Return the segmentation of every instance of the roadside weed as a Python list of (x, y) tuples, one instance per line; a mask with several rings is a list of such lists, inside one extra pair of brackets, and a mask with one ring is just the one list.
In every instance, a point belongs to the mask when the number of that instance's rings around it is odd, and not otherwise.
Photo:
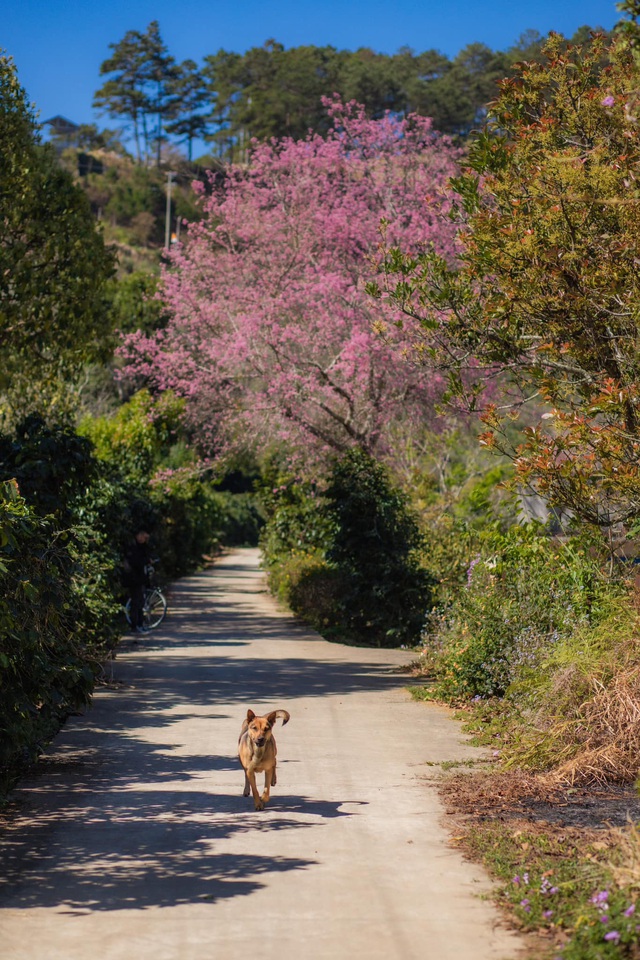
[(567, 833), (559, 829), (549, 832), (534, 828), (516, 829), (495, 821), (472, 826), (465, 838), (465, 846), (472, 855), (481, 860), (500, 884), (497, 900), (513, 915), (522, 930), (544, 935), (549, 941), (549, 957), (561, 960), (602, 960), (640, 956), (640, 903), (636, 917), (636, 892), (617, 884), (610, 864), (601, 848), (608, 845), (592, 838), (587, 842), (575, 832)]

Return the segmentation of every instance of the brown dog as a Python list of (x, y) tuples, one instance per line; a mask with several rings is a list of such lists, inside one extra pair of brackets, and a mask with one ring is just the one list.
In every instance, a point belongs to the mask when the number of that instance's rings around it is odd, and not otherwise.
[[(243, 722), (238, 747), (238, 755), (245, 774), (245, 784), (243, 794), (246, 798), (252, 792), (256, 810), (262, 810), (270, 797), (270, 787), (276, 785), (276, 761), (277, 751), (275, 739), (271, 733), (277, 719), (282, 718), (283, 726), (290, 720), (290, 714), (285, 710), (279, 709), (259, 718), (250, 708)], [(256, 773), (265, 773), (265, 787), (261, 798), (256, 784)]]

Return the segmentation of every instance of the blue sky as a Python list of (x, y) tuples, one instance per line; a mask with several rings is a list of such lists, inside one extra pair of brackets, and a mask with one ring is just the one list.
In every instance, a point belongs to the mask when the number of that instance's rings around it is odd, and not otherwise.
[(92, 96), (101, 84), (98, 67), (109, 54), (109, 44), (120, 40), (128, 29), (144, 30), (150, 21), (158, 19), (162, 36), (176, 60), (201, 58), (222, 48), (240, 52), (272, 38), (289, 47), (305, 44), (351, 49), (366, 45), (379, 52), (392, 53), (405, 44), (417, 51), (434, 48), (452, 57), (469, 42), (480, 41), (497, 50), (511, 46), (527, 28), (544, 34), (553, 29), (570, 36), (582, 24), (610, 28), (620, 18), (614, 3), (607, 0), (538, 0), (532, 4), (514, 0), (355, 0), (197, 0), (154, 0), (101, 0), (0, 0), (0, 47), (14, 58), (21, 82), (43, 120), (58, 113), (78, 123), (98, 122), (101, 126), (115, 126), (108, 118), (101, 118), (92, 110)]

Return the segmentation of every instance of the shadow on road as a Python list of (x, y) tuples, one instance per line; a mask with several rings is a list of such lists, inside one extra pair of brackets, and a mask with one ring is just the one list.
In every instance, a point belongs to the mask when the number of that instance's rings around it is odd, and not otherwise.
[[(146, 794), (129, 797), (127, 806), (79, 809), (75, 811), (77, 831), (66, 829), (64, 845), (51, 836), (52, 823), (39, 821), (32, 824), (25, 840), (7, 838), (5, 875), (0, 886), (0, 906), (20, 909), (66, 906), (75, 911), (136, 910), (198, 902), (212, 902), (249, 894), (263, 886), (263, 878), (275, 872), (306, 869), (315, 861), (285, 857), (216, 853), (215, 845), (236, 833), (256, 827), (249, 822), (225, 820), (209, 824), (185, 820), (180, 810), (161, 812), (161, 798)], [(290, 829), (304, 825), (290, 821), (264, 820), (262, 825), (272, 829)], [(82, 840), (90, 829), (91, 845)]]
[[(247, 832), (302, 830), (327, 820), (357, 815), (359, 801), (331, 802), (308, 797), (275, 794), (266, 812), (255, 813), (250, 800), (241, 796), (243, 777), (236, 756), (210, 753), (215, 721), (237, 716), (237, 731), (247, 707), (293, 699), (397, 687), (403, 682), (361, 651), (354, 663), (333, 661), (321, 639), (318, 658), (296, 656), (296, 639), (314, 643), (313, 636), (274, 608), (256, 611), (251, 606), (262, 589), (252, 566), (236, 563), (209, 575), (191, 577), (175, 586), (171, 614), (162, 630), (139, 643), (124, 642), (126, 656), (116, 659), (114, 683), (104, 688), (95, 708), (65, 731), (64, 744), (38, 764), (34, 773), (21, 786), (17, 814), (4, 825), (0, 847), (0, 908), (56, 907), (73, 914), (124, 909), (138, 910), (198, 902), (207, 903), (247, 895), (267, 884), (270, 873), (307, 870), (317, 861), (298, 857), (226, 852), (224, 844), (231, 838)], [(262, 659), (260, 652), (234, 658), (229, 649), (262, 639), (282, 640), (289, 655)], [(238, 772), (238, 796), (216, 792), (214, 773)], [(196, 745), (179, 743), (171, 727), (186, 720), (201, 738)], [(149, 730), (161, 730), (162, 743), (150, 738)]]
[[(271, 873), (307, 869), (317, 861), (301, 858), (224, 853), (219, 850), (222, 842), (241, 833), (270, 831), (303, 830), (327, 819), (349, 816), (357, 812), (357, 801), (345, 804), (297, 796), (275, 796), (267, 810), (257, 814), (243, 796), (218, 796), (199, 789), (140, 789), (138, 784), (150, 775), (143, 767), (132, 773), (123, 757), (115, 770), (107, 760), (82, 762), (62, 757), (49, 759), (26, 785), (20, 816), (6, 826), (0, 860), (0, 908), (67, 907), (73, 912), (143, 909), (197, 902), (212, 902), (249, 894), (263, 886)], [(183, 763), (193, 779), (194, 758), (162, 758), (154, 777), (175, 777)]]
[[(116, 667), (116, 676), (137, 688), (136, 704), (150, 710), (149, 722), (153, 723), (153, 711), (166, 705), (182, 704), (202, 706), (233, 703), (249, 706), (300, 697), (321, 697), (325, 695), (344, 695), (354, 692), (396, 689), (406, 685), (407, 677), (391, 674), (388, 667), (366, 661), (367, 652), (363, 650), (361, 661), (356, 663), (290, 657), (273, 659), (244, 659), (228, 657), (218, 652), (215, 641), (209, 641), (209, 655), (183, 657), (172, 653), (172, 644), (162, 647), (163, 657), (138, 665), (131, 661), (123, 668)], [(121, 726), (127, 726), (130, 718), (122, 717), (119, 722)], [(143, 671), (145, 675), (138, 686), (137, 674)], [(173, 715), (163, 722), (173, 722), (177, 717)], [(157, 717), (157, 722), (162, 723), (163, 717)], [(239, 724), (242, 718), (242, 709), (239, 714)]]

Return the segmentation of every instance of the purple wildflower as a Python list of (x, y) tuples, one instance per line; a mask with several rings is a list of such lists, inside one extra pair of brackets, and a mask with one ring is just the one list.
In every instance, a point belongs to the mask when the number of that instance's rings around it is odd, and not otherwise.
[(624, 912), (624, 917), (629, 917), (633, 915), (635, 911), (635, 904), (631, 904)]
[(468, 585), (471, 585), (472, 579), (473, 570), (476, 565), (481, 562), (481, 558), (476, 556), (471, 562), (468, 568), (467, 573), (467, 581)]
[(615, 102), (615, 98), (611, 95), (608, 95), (601, 101), (602, 105), (606, 107), (610, 107), (614, 106)]
[(612, 941), (617, 943), (620, 939), (620, 933), (617, 931), (611, 931), (604, 935), (604, 941)]
[(550, 919), (553, 915), (554, 911), (552, 910), (547, 910), (543, 912), (543, 917), (546, 919)]
[(529, 899), (524, 898), (520, 903), (521, 908), (522, 907), (525, 912), (530, 912), (531, 908)]

